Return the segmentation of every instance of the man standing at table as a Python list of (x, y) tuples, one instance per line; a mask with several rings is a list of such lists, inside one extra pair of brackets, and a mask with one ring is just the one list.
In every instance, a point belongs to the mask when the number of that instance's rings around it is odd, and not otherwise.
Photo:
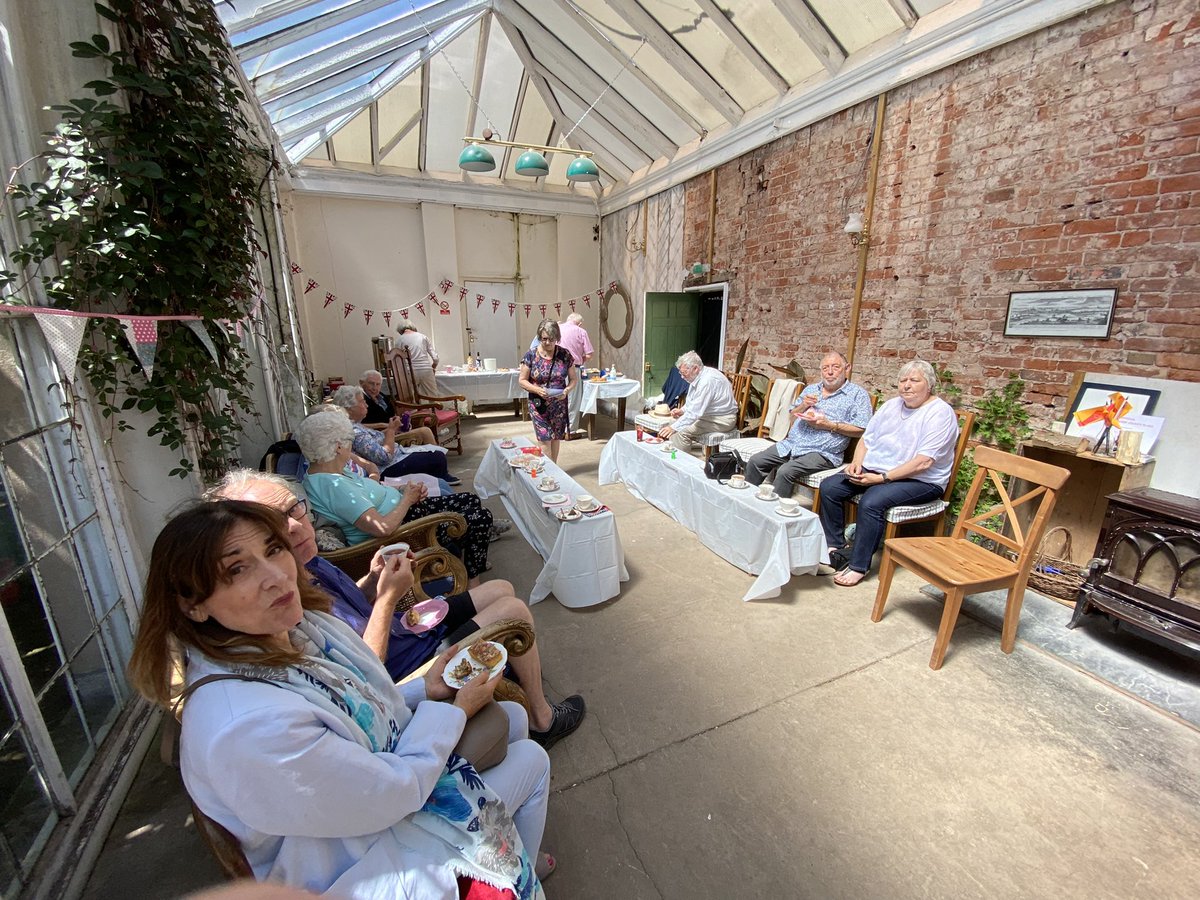
[(580, 390), (571, 391), (569, 413), (569, 433), (576, 431), (580, 423), (580, 410), (582, 398), (583, 367), (593, 356), (593, 347), (587, 332), (582, 326), (583, 316), (577, 313), (571, 313), (565, 322), (559, 323), (560, 337), (558, 344), (568, 350), (579, 370)]
[(863, 388), (849, 382), (850, 364), (840, 352), (830, 350), (821, 361), (822, 381), (806, 386), (790, 410), (794, 420), (785, 439), (754, 455), (747, 461), (746, 478), (750, 484), (759, 485), (772, 476), (775, 492), (782, 497), (791, 497), (796, 487), (805, 476), (841, 465), (849, 439), (861, 436), (871, 416), (870, 397)]
[(729, 432), (736, 426), (737, 406), (729, 380), (719, 370), (705, 366), (696, 351), (688, 351), (679, 357), (675, 365), (689, 386), (684, 408), (671, 411), (676, 422), (659, 430), (659, 437), (670, 439), (672, 446), (682, 450), (690, 450), (695, 446), (700, 435), (712, 432)]

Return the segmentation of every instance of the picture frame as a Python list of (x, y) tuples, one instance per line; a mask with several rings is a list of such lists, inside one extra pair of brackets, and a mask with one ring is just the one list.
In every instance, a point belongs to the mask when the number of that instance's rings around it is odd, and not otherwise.
[(1081, 385), (1073, 400), (1067, 415), (1066, 435), (1083, 435), (1094, 436), (1091, 432), (1101, 430), (1095, 426), (1079, 426), (1074, 414), (1079, 410), (1108, 404), (1110, 395), (1115, 392), (1122, 394), (1133, 407), (1132, 415), (1148, 415), (1152, 413), (1161, 393), (1159, 390), (1122, 385), (1084, 381)]
[(1021, 337), (1051, 337), (1105, 339), (1111, 335), (1117, 296), (1117, 289), (1098, 289), (1029, 291), (1010, 292), (1004, 332), (1004, 336)]

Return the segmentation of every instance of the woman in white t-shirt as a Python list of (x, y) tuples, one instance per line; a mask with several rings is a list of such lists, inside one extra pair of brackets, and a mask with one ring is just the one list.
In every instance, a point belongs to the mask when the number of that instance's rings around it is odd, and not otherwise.
[[(886, 528), (885, 515), (892, 506), (923, 504), (941, 497), (951, 475), (959, 430), (957, 414), (950, 405), (936, 396), (938, 381), (932, 366), (918, 358), (903, 365), (898, 374), (899, 396), (884, 403), (870, 421), (851, 461), (842, 472), (821, 482), (820, 515), (833, 566), (838, 569), (833, 581), (840, 586), (853, 586), (863, 581)], [(859, 494), (856, 534), (852, 547), (844, 544), (844, 501)]]

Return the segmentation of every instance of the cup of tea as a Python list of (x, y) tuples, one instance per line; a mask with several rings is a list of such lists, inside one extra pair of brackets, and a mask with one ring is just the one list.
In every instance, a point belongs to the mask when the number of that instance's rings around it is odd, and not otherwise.
[(590, 509), (597, 505), (594, 497), (584, 494), (579, 494), (576, 499), (577, 506), (581, 509)]
[(553, 478), (549, 475), (541, 477), (540, 484), (544, 487), (550, 488), (555, 486), (555, 482)]
[(768, 498), (773, 495), (773, 489), (772, 485), (768, 483), (761, 484), (756, 492), (759, 497)]
[(781, 498), (779, 502), (779, 507), (781, 511), (790, 514), (797, 512), (799, 508), (799, 503), (797, 500), (790, 498)]
[(410, 544), (403, 542), (397, 542), (383, 547), (380, 551), (386, 561), (396, 557), (406, 557), (410, 550)]
[(740, 474), (734, 474), (729, 479), (729, 484), (736, 488), (740, 488), (744, 486), (746, 480), (744, 475)]

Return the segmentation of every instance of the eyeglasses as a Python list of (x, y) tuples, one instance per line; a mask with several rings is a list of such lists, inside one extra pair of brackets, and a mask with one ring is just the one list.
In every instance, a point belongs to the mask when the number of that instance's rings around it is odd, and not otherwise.
[(304, 520), (307, 516), (308, 512), (308, 503), (306, 499), (299, 499), (284, 512), (286, 516), (295, 520), (300, 521)]

